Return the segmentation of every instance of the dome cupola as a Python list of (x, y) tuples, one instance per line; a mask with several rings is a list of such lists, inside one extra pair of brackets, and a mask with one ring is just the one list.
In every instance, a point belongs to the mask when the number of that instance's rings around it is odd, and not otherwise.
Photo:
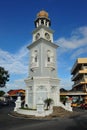
[(47, 12), (43, 10), (41, 11), (38, 13), (37, 12), (37, 17), (35, 21), (35, 26), (36, 28), (40, 26), (41, 25), (45, 25), (43, 26), (49, 27), (51, 24), (51, 22), (48, 16), (49, 16)]
[(44, 10), (40, 11), (37, 15), (37, 17), (42, 18), (40, 17), (44, 17), (48, 18), (48, 13), (45, 11)]

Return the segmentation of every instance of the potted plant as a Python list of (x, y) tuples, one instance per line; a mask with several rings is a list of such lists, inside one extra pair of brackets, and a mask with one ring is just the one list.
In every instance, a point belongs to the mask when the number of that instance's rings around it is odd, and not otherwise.
[(47, 111), (50, 107), (50, 104), (54, 101), (50, 98), (48, 98), (44, 100), (45, 103), (47, 107)]

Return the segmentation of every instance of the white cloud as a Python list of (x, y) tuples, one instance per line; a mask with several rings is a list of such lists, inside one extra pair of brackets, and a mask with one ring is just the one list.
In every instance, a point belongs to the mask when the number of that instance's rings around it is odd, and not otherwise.
[(62, 78), (60, 84), (60, 88), (64, 88), (68, 90), (72, 89), (72, 84), (74, 83), (72, 83), (70, 78), (69, 77), (67, 78)]
[(16, 89), (14, 90), (19, 89), (25, 89), (25, 85), (26, 86), (24, 82), (24, 79), (18, 79), (20, 80), (15, 80), (11, 82), (8, 82), (4, 88), (0, 88), (0, 90), (2, 90), (6, 92), (10, 91), (8, 90), (12, 90)]
[(75, 62), (78, 57), (85, 57), (83, 56), (87, 57), (87, 27), (85, 26), (86, 27), (81, 27), (77, 29), (72, 32), (70, 37), (66, 38), (66, 37), (59, 38), (56, 42), (60, 47), (58, 49), (58, 63), (59, 67), (58, 65), (59, 70), (58, 72), (60, 76), (61, 79), (60, 86), (66, 88), (66, 89), (70, 89), (72, 88), (72, 84), (73, 84), (71, 81), (71, 72), (70, 72), (74, 62)]
[(15, 54), (12, 54), (6, 51), (0, 49), (0, 66), (5, 67), (9, 72), (9, 73), (13, 74), (11, 73), (18, 74), (23, 74), (27, 73), (28, 67), (28, 59), (29, 61), (28, 56), (28, 51), (26, 47), (27, 46), (24, 46), (19, 50), (20, 51)]
[(74, 59), (79, 57), (80, 55), (85, 53), (86, 54), (85, 58), (86, 56), (87, 58), (87, 47), (83, 47), (85, 48), (81, 48), (76, 51), (74, 51), (76, 52), (71, 55), (71, 59)]
[[(63, 37), (58, 39), (56, 42), (60, 47), (59, 53), (62, 54), (68, 52), (66, 51), (71, 51), (79, 48), (87, 46), (87, 27), (85, 26), (86, 27), (81, 27), (75, 30), (71, 33), (71, 37), (69, 38), (65, 38)], [(84, 54), (84, 51), (83, 52)]]
[(5, 50), (0, 49), (0, 66), (4, 67), (5, 69), (9, 71), (10, 77), (10, 81), (8, 82), (7, 83), (5, 88), (1, 88), (2, 90), (7, 91), (11, 89), (25, 89), (25, 86), (24, 79), (20, 77), (22, 77), (26, 78), (26, 75), (25, 77), (23, 76), (28, 74), (28, 69), (29, 59), (28, 54), (29, 56), (28, 52), (29, 53), (28, 49), (25, 47), (28, 45), (24, 46), (21, 48), (20, 49), (17, 53), (13, 54), (9, 53), (11, 52), (3, 51)]

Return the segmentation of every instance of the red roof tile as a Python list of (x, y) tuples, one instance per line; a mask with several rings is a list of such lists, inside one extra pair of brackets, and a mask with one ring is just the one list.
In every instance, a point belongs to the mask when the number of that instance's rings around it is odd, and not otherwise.
[(25, 90), (21, 89), (17, 89), (19, 90), (12, 90), (8, 91), (9, 96), (17, 96), (18, 93), (24, 93), (25, 95)]

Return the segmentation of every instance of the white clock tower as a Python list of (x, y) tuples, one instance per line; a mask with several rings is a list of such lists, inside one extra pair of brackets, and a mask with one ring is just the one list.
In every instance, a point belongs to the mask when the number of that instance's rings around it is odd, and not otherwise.
[(42, 10), (37, 15), (37, 17), (35, 21), (35, 28), (33, 32), (33, 37), (32, 42), (28, 47), (30, 53), (29, 66), (29, 75), (27, 79), (25, 81), (26, 85), (26, 89), (25, 104), (27, 104), (29, 108), (36, 108), (36, 107), (38, 103), (40, 98), (42, 98), (43, 101), (48, 98), (54, 99), (53, 100), (53, 104), (54, 106), (58, 106), (59, 104), (59, 95), (60, 97), (59, 90), (59, 80), (57, 76), (57, 62), (56, 64), (57, 59), (56, 54), (56, 50), (58, 46), (54, 43), (53, 42), (53, 30), (50, 29), (51, 23), (50, 18), (49, 20), (48, 14), (47, 12)]

